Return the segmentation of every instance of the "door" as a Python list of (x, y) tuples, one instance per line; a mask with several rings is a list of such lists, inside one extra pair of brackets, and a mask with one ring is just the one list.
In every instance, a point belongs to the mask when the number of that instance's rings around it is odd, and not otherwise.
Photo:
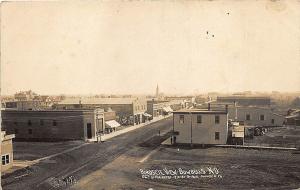
[(87, 123), (87, 138), (90, 139), (92, 138), (92, 130), (91, 123)]

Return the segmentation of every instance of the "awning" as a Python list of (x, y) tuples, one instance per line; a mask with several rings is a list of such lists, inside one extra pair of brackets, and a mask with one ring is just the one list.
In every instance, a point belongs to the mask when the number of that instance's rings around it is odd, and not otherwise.
[(105, 124), (106, 124), (108, 128), (116, 128), (121, 126), (118, 122), (114, 120), (109, 120), (111, 121), (106, 121)]
[(173, 112), (172, 108), (169, 106), (166, 107), (165, 108), (164, 106), (163, 111), (168, 112)]
[(143, 113), (144, 116), (147, 117), (152, 117), (152, 115), (147, 113)]

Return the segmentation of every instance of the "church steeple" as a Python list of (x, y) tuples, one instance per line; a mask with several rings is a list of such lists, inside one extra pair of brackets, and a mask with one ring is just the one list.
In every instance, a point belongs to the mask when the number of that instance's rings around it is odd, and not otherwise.
[(159, 96), (159, 88), (157, 83), (156, 92), (156, 98), (160, 97)]

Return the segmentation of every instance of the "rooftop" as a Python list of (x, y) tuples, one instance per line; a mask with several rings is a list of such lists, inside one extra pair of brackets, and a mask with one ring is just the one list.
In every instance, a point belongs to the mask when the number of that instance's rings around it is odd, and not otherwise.
[(79, 104), (80, 101), (81, 103), (82, 104), (131, 104), (135, 101), (139, 99), (136, 98), (68, 98), (70, 99), (66, 99), (58, 103), (59, 104)]
[(227, 114), (227, 111), (225, 109), (221, 110), (214, 110), (210, 109), (212, 110), (204, 109), (182, 109), (180, 110), (172, 112), (175, 113), (194, 113), (209, 114)]

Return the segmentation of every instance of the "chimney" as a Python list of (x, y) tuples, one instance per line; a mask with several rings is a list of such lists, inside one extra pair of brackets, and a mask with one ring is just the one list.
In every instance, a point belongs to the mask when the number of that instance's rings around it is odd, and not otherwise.
[(210, 103), (208, 103), (208, 110), (210, 110)]

